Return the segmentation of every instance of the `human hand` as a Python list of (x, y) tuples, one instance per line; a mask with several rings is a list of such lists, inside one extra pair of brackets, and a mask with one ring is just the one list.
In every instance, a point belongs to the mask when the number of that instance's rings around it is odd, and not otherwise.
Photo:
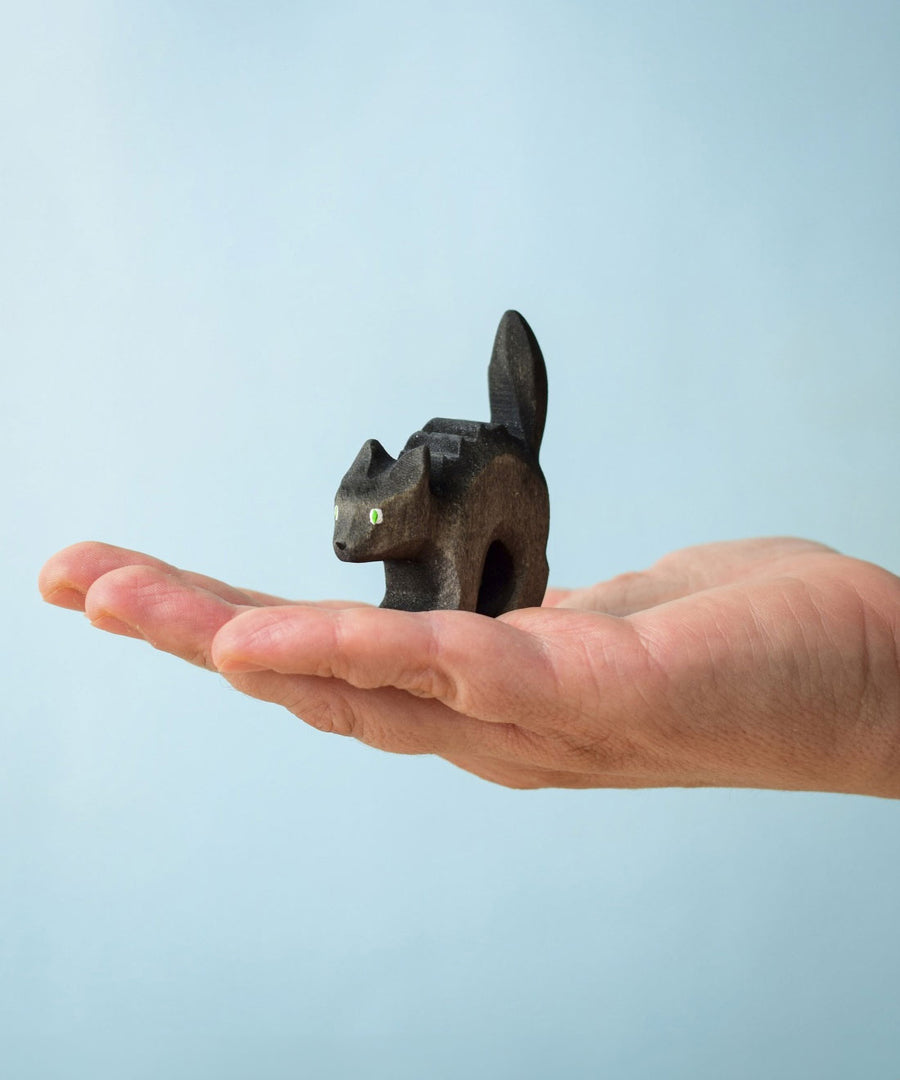
[(900, 797), (900, 577), (802, 539), (767, 539), (703, 545), (670, 554), (643, 573), (627, 574), (582, 590), (549, 590), (544, 607), (513, 611), (494, 619), (461, 611), (401, 612), (339, 602), (296, 604), (176, 569), (149, 556), (99, 543), (76, 544), (53, 557), (41, 571), (40, 590), (51, 604), (83, 610), (98, 628), (143, 639), (155, 647), (221, 673), (241, 692), (282, 705), (319, 730), (349, 735), (388, 752), (436, 754), (485, 779), (512, 787), (601, 787), (724, 786), (836, 791)]

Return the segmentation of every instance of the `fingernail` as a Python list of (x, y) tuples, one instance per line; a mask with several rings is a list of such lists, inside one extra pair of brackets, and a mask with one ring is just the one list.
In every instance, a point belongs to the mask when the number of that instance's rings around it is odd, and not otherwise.
[(51, 590), (43, 595), (43, 599), (47, 602), (57, 606), (75, 610), (83, 610), (85, 593), (68, 586), (60, 586)]
[(265, 670), (258, 665), (251, 663), (234, 656), (225, 656), (223, 659), (215, 658), (216, 670), (222, 673), (229, 674)]
[(141, 639), (142, 635), (135, 629), (118, 619), (105, 613), (101, 613), (90, 619), (91, 625), (106, 632), (137, 639)]

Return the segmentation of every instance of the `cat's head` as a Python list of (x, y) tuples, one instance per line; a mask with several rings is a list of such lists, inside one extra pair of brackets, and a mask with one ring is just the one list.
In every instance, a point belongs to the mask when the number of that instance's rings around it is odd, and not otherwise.
[(397, 459), (392, 458), (377, 440), (371, 439), (365, 443), (341, 482), (335, 498), (334, 550), (343, 561), (370, 561), (388, 558), (411, 558), (420, 550), (429, 533), (431, 510), (429, 486), (430, 468), (430, 450), (426, 444), (402, 452)]

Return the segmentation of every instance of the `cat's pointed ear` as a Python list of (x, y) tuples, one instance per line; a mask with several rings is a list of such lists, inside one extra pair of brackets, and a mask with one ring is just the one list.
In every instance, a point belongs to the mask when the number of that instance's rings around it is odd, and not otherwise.
[(348, 472), (349, 474), (362, 475), (370, 478), (392, 465), (394, 460), (377, 439), (369, 439), (362, 447)]
[(429, 483), (431, 467), (431, 458), (430, 447), (424, 443), (409, 450), (402, 452), (392, 470), (392, 480), (397, 481), (404, 487), (409, 487)]

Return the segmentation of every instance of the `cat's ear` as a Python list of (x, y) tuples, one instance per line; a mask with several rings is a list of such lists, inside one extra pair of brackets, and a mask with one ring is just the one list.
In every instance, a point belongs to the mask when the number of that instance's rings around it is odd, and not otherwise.
[(420, 485), (427, 485), (430, 479), (431, 463), (430, 447), (425, 443), (408, 450), (402, 452), (392, 470), (391, 477), (393, 481), (403, 488), (409, 488)]
[(394, 460), (377, 439), (369, 439), (362, 447), (347, 474), (361, 475), (370, 478), (386, 469), (393, 464)]

